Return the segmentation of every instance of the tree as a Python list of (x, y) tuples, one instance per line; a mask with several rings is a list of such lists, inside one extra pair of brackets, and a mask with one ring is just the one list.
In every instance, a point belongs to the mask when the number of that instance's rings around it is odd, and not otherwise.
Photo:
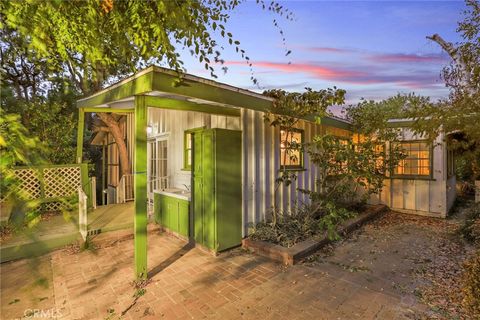
[(388, 120), (395, 119), (415, 118), (416, 116), (413, 110), (423, 110), (429, 108), (433, 105), (428, 97), (419, 96), (414, 94), (397, 94), (397, 95), (380, 101), (366, 100), (362, 100), (356, 105), (351, 105), (346, 108), (345, 113), (346, 118), (350, 121), (355, 131), (367, 137), (375, 136), (378, 141), (395, 141), (398, 137), (398, 130), (389, 126)]
[(423, 109), (416, 109), (418, 115), (415, 129), (426, 134), (431, 137), (437, 136), (440, 130), (448, 133), (457, 131), (461, 131), (462, 135), (461, 139), (455, 139), (455, 143), (472, 162), (474, 174), (480, 178), (480, 46), (480, 3), (476, 0), (466, 0), (467, 9), (464, 11), (465, 19), (458, 23), (457, 32), (462, 36), (462, 41), (454, 44), (445, 40), (442, 36), (435, 34), (426, 38), (437, 43), (452, 59), (450, 65), (443, 69), (442, 76), (450, 92), (449, 98), (439, 103), (438, 105)]
[[(21, 219), (20, 223), (24, 222), (22, 218), (25, 213), (29, 214), (33, 212), (30, 210), (36, 208), (38, 203), (34, 201), (30, 201), (28, 194), (18, 186), (18, 182), (14, 172), (14, 167), (20, 165), (37, 165), (45, 162), (44, 157), (46, 149), (43, 143), (36, 137), (30, 135), (28, 131), (19, 120), (20, 116), (16, 114), (7, 114), (0, 108), (0, 151), (1, 155), (0, 162), (0, 188), (1, 202), (5, 201), (14, 208), (13, 216)], [(35, 217), (33, 213), (30, 218)]]
[[(222, 44), (216, 38), (221, 37), (241, 55), (251, 67), (249, 58), (240, 46), (240, 42), (226, 29), (229, 13), (237, 7), (240, 1), (217, 0), (155, 1), (133, 0), (129, 1), (113, 0), (87, 0), (83, 1), (6, 1), (0, 3), (1, 28), (8, 27), (20, 36), (28, 49), (35, 53), (35, 57), (44, 61), (48, 68), (69, 78), (84, 96), (99, 90), (112, 79), (117, 79), (133, 73), (138, 69), (150, 64), (165, 64), (179, 72), (184, 70), (178, 48), (185, 48), (215, 77), (215, 65), (223, 62), (221, 55)], [(113, 135), (118, 147), (122, 168), (129, 168), (127, 152), (123, 138), (118, 135), (119, 127), (118, 119), (110, 114), (103, 114), (100, 118), (105, 126)], [(290, 11), (273, 1), (267, 6), (260, 0), (256, 1), (265, 9), (291, 18)], [(181, 73), (179, 79), (175, 85), (181, 84)]]
[(0, 72), (2, 79), (1, 88), (2, 94), (0, 98), (1, 107), (5, 112), (20, 115), (21, 122), (26, 128), (31, 136), (35, 136), (46, 144), (45, 159), (53, 163), (70, 163), (74, 161), (76, 110), (75, 102), (77, 95), (73, 87), (58, 74), (50, 72), (45, 64), (45, 60), (37, 58), (33, 51), (27, 47), (25, 39), (11, 29), (5, 28), (0, 31), (0, 54), (2, 65)]

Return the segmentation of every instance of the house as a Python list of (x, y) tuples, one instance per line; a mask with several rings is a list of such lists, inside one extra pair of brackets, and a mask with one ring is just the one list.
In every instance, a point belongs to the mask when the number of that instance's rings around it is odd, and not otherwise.
[[(298, 188), (314, 190), (318, 174), (307, 153), (300, 153), (296, 161), (280, 155), (286, 151), (280, 142), (284, 133), (280, 128), (271, 126), (264, 121), (264, 112), (270, 108), (273, 100), (263, 95), (187, 74), (183, 76), (181, 85), (172, 85), (179, 78), (174, 71), (151, 66), (135, 75), (77, 102), (79, 109), (79, 126), (77, 160), (81, 164), (85, 113), (109, 112), (120, 115), (122, 128), (132, 166), (131, 174), (120, 177), (118, 152), (110, 134), (98, 133), (91, 142), (101, 146), (104, 154), (103, 172), (107, 173), (102, 183), (107, 195), (107, 203), (120, 202), (134, 198), (135, 244), (135, 264), (138, 277), (146, 277), (146, 231), (149, 207), (153, 204), (153, 215), (157, 221), (179, 235), (187, 237), (215, 252), (240, 244), (241, 238), (247, 236), (249, 224), (263, 221), (274, 203), (275, 180), (280, 166), (284, 165), (298, 172), (298, 177), (290, 186), (279, 188), (277, 201), (281, 210), (286, 211), (296, 202), (308, 201), (305, 194), (297, 192)], [(408, 157), (389, 179), (383, 192), (371, 201), (385, 203), (395, 209), (441, 217), (445, 217), (454, 197), (454, 188), (447, 190), (450, 185), (447, 170), (447, 153), (442, 136), (437, 139), (439, 144), (432, 147), (412, 136), (406, 131), (404, 136)], [(319, 124), (305, 120), (300, 121), (292, 138), (300, 142), (310, 142), (315, 135), (327, 133), (350, 139), (354, 136), (350, 124), (341, 118), (325, 117)]]

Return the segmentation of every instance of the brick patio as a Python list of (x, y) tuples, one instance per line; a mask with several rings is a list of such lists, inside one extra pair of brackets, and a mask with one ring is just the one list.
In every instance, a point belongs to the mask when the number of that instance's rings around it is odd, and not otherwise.
[[(145, 288), (146, 292), (132, 305), (135, 290), (133, 286), (133, 240), (115, 241), (110, 246), (91, 251), (72, 253), (67, 250), (56, 251), (50, 255), (51, 277), (53, 284), (53, 297), (42, 302), (41, 308), (54, 308), (63, 319), (116, 319), (124, 312), (122, 319), (196, 319), (200, 318), (231, 319), (404, 319), (414, 306), (413, 302), (408, 304), (398, 296), (378, 290), (368, 289), (347, 279), (339, 279), (319, 269), (301, 265), (285, 268), (277, 264), (237, 249), (218, 257), (214, 257), (196, 248), (189, 248), (181, 240), (155, 232), (149, 234), (148, 255), (151, 280)], [(13, 305), (2, 302), (2, 319), (21, 317), (20, 309), (33, 307), (23, 300)], [(13, 286), (5, 288), (2, 280), (2, 300), (12, 301), (18, 292)], [(2, 264), (2, 278), (15, 270), (22, 261)], [(22, 275), (28, 278), (29, 272)]]

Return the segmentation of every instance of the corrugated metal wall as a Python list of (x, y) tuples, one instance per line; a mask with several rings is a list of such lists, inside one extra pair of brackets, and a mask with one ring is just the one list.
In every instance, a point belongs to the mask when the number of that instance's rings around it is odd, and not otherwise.
[[(248, 232), (247, 228), (250, 223), (257, 223), (269, 217), (274, 206), (275, 180), (279, 176), (280, 164), (280, 128), (271, 126), (264, 121), (264, 113), (246, 109), (242, 109), (241, 118), (241, 126), (243, 141), (243, 148), (242, 152), (243, 160), (243, 213), (244, 237)], [(288, 188), (282, 184), (278, 189), (276, 202), (279, 209), (288, 213), (295, 204), (301, 204), (308, 201), (308, 197), (296, 190), (299, 189), (314, 190), (318, 173), (315, 166), (311, 162), (307, 153), (304, 152), (304, 170), (297, 172), (297, 179)], [(305, 142), (311, 142), (314, 136), (326, 132), (340, 136), (350, 136), (350, 132), (341, 129), (319, 125), (301, 120), (296, 128), (304, 130), (305, 136)]]

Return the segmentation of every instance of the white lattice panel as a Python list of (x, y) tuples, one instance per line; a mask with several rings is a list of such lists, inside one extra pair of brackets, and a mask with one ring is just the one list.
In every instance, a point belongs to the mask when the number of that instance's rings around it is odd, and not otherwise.
[(64, 209), (64, 205), (60, 202), (48, 202), (43, 204), (42, 205), (42, 209), (45, 211), (58, 211), (62, 209)]
[(43, 171), (45, 194), (45, 198), (49, 198), (69, 196), (76, 193), (79, 186), (81, 186), (81, 171), (80, 167), (57, 167), (53, 168), (47, 168)]
[(17, 178), (20, 182), (20, 190), (24, 191), (26, 197), (30, 199), (36, 199), (41, 197), (41, 185), (37, 170), (33, 169), (18, 169), (14, 171)]

